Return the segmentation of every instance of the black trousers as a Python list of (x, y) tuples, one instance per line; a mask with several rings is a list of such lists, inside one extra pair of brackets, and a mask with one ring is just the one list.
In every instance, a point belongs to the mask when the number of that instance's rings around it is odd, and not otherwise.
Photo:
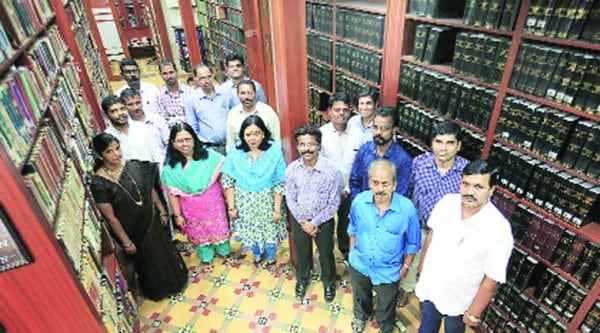
[(297, 283), (306, 285), (309, 281), (313, 250), (312, 249), (313, 238), (319, 251), (319, 260), (321, 268), (321, 277), (324, 287), (334, 286), (336, 275), (334, 258), (333, 253), (333, 229), (334, 223), (332, 219), (320, 225), (316, 237), (312, 237), (302, 230), (301, 225), (293, 218), (293, 234), (297, 258), (296, 275)]
[(351, 203), (350, 200), (350, 195), (342, 193), (340, 205), (337, 214), (338, 218), (337, 231), (338, 249), (346, 256), (349, 251), (349, 239), (347, 231), (348, 226), (349, 222), (349, 215)]
[(353, 268), (352, 266), (349, 266), (350, 277), (353, 290), (353, 313), (355, 318), (366, 321), (373, 315), (373, 298), (372, 291), (374, 288), (377, 293), (377, 304), (375, 314), (376, 320), (380, 327), (380, 332), (392, 332), (395, 326), (396, 308), (396, 303), (398, 295), (398, 291), (399, 281), (385, 284), (373, 285), (371, 279)]

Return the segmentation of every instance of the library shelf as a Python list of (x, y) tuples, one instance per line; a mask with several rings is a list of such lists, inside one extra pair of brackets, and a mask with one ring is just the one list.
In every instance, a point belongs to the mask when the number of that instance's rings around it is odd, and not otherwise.
[(342, 8), (349, 9), (366, 12), (374, 14), (378, 14), (385, 15), (387, 7), (385, 0), (366, 1), (362, 0), (335, 0), (335, 6)]
[(547, 306), (544, 302), (538, 299), (533, 295), (532, 288), (530, 288), (522, 291), (523, 294), (529, 297), (530, 300), (540, 308), (544, 309), (545, 310), (553, 317), (567, 327), (568, 323), (568, 322), (551, 307)]
[(430, 18), (418, 16), (407, 14), (406, 17), (407, 20), (417, 22), (430, 24), (439, 25), (477, 32), (489, 33), (495, 35), (510, 36), (514, 35), (512, 31), (498, 29), (494, 29), (476, 26), (472, 25), (464, 24), (460, 18), (453, 19), (451, 18)]
[(319, 64), (323, 66), (328, 67), (331, 69), (333, 69), (333, 65), (329, 63), (323, 61), (311, 56), (307, 55), (307, 59), (311, 61)]
[(534, 252), (530, 248), (523, 246), (520, 242), (515, 242), (515, 247), (519, 248), (535, 259), (553, 271), (559, 274), (573, 284), (587, 293), (589, 293), (590, 289), (584, 286), (577, 280), (568, 273), (559, 268), (555, 266), (547, 260), (541, 257), (541, 256)]
[(335, 41), (344, 43), (364, 49), (375, 53), (381, 54), (383, 53), (383, 49), (375, 48), (376, 47), (366, 45), (349, 39), (336, 36), (334, 37)]
[(596, 115), (579, 110), (573, 107), (562, 104), (552, 101), (548, 100), (544, 98), (533, 95), (528, 94), (511, 88), (507, 88), (506, 90), (508, 94), (523, 98), (543, 105), (547, 106), (569, 113), (576, 115), (580, 117), (595, 121), (600, 123), (600, 114)]
[(243, 30), (243, 27), (241, 27), (230, 21), (226, 19), (218, 19), (218, 21), (223, 23), (229, 26), (236, 28), (236, 29)]
[(416, 106), (428, 111), (430, 113), (443, 118), (443, 119), (451, 121), (478, 134), (485, 136), (487, 134), (483, 130), (469, 123), (449, 117), (438, 112), (437, 110), (429, 108), (423, 105), (419, 102), (412, 99), (400, 93), (399, 93), (397, 97)]
[(398, 135), (406, 139), (428, 151), (430, 151), (432, 150), (430, 146), (423, 143), (423, 142), (416, 138), (412, 136), (403, 130), (401, 129), (398, 130)]
[(336, 71), (342, 74), (360, 82), (371, 86), (375, 88), (380, 89), (380, 85), (376, 83), (366, 79), (359, 76), (340, 67), (335, 67), (335, 71)]
[(241, 47), (246, 48), (245, 44), (240, 43), (234, 40), (229, 36), (218, 32), (215, 32), (216, 35), (220, 37)]
[[(524, 205), (529, 208), (567, 229), (571, 230), (589, 240), (595, 243), (600, 243), (600, 224), (596, 222), (592, 222), (578, 228), (564, 221), (558, 217), (529, 201), (523, 198), (517, 196), (504, 187), (497, 185), (496, 190), (508, 196), (513, 200)], [(551, 265), (552, 269), (557, 268)]]
[(485, 87), (490, 89), (499, 90), (499, 85), (495, 84), (484, 81), (478, 79), (473, 76), (467, 76), (460, 74), (456, 73), (452, 68), (451, 64), (430, 64), (422, 62), (417, 60), (411, 55), (402, 56), (401, 60), (406, 62), (438, 72), (467, 81), (471, 83)]
[(56, 16), (52, 15), (43, 23), (42, 27), (20, 44), (19, 48), (15, 50), (13, 54), (7, 59), (0, 64), (0, 73), (4, 73), (9, 67), (13, 65), (18, 58), (25, 53), (34, 42), (39, 38), (41, 34), (45, 32), (50, 25), (54, 23)]
[(544, 42), (550, 44), (565, 46), (570, 47), (579, 48), (591, 51), (600, 51), (600, 44), (596, 44), (586, 41), (571, 39), (565, 39), (557, 38), (535, 35), (524, 33), (521, 37), (525, 40)]
[(212, 3), (210, 3), (217, 7), (221, 7), (225, 9), (232, 10), (239, 12), (242, 12), (242, 8), (239, 8), (224, 4)]
[(308, 84), (308, 86), (318, 90), (319, 91), (325, 93), (329, 95), (333, 95), (334, 94), (330, 91), (317, 85), (314, 83), (309, 81)]
[[(527, 331), (509, 315), (500, 305), (492, 302), (487, 306), (491, 306), (492, 307), (501, 314), (503, 318), (510, 322), (516, 327), (518, 328), (520, 333), (527, 333)], [(484, 327), (485, 332), (487, 332), (487, 329), (486, 331)], [(491, 328), (493, 333), (493, 328)]]
[(326, 33), (316, 30), (308, 28), (306, 30), (307, 34), (308, 33), (323, 37), (330, 38), (330, 39), (334, 39), (335, 38), (331, 35), (327, 33)]
[(600, 187), (600, 180), (592, 178), (585, 174), (570, 168), (565, 167), (558, 161), (552, 161), (543, 156), (536, 153), (528, 149), (522, 147), (518, 145), (505, 140), (497, 136), (495, 136), (493, 140), (497, 142), (514, 150), (518, 151), (522, 153), (530, 156), (540, 161), (550, 165), (562, 171), (564, 171), (575, 176), (595, 185)]

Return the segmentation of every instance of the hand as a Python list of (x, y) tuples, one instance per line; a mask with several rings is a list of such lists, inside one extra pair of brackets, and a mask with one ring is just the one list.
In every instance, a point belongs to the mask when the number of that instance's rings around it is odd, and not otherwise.
[(465, 324), (466, 325), (473, 328), (477, 327), (480, 323), (480, 319), (472, 314), (469, 313), (469, 311), (466, 311), (464, 315), (461, 317), (463, 317), (463, 321)]
[(228, 211), (228, 215), (230, 219), (234, 219), (238, 218), (238, 212), (236, 208), (229, 208)]
[(273, 221), (276, 222), (283, 220), (283, 216), (281, 212), (282, 211), (274, 211), (273, 214)]
[(302, 230), (312, 237), (315, 237), (319, 230), (318, 229), (318, 228), (308, 221), (302, 221), (300, 222)]
[(167, 215), (162, 215), (161, 213), (161, 223), (164, 227), (165, 226), (168, 224), (169, 220), (169, 216)]
[(186, 221), (183, 215), (175, 215), (175, 223), (176, 223), (178, 227), (182, 228), (186, 225)]
[(130, 243), (124, 243), (123, 247), (126, 254), (127, 254), (131, 255), (136, 253), (137, 251), (136, 245), (132, 242), (128, 242)]
[(400, 275), (401, 279), (404, 279), (408, 273), (409, 269), (410, 268), (408, 268), (404, 265), (403, 265), (400, 271)]

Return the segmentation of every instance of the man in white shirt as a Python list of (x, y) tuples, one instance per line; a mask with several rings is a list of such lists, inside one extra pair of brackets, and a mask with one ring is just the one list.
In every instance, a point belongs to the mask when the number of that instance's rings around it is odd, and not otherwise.
[(115, 95), (110, 95), (103, 99), (101, 104), (104, 112), (111, 124), (104, 132), (114, 135), (119, 140), (124, 159), (128, 160), (133, 159), (144, 161), (149, 161), (159, 163), (159, 167), (162, 163), (162, 155), (158, 143), (150, 130), (143, 124), (139, 122), (130, 121), (129, 116), (124, 104), (123, 100)]
[(123, 58), (120, 63), (121, 75), (126, 82), (127, 83), (114, 92), (118, 97), (124, 89), (129, 88), (134, 89), (139, 91), (142, 97), (142, 101), (144, 104), (143, 109), (149, 113), (158, 113), (157, 101), (160, 91), (158, 87), (151, 83), (140, 81), (140, 71), (139, 66), (134, 59), (127, 58)]
[(123, 101), (127, 110), (131, 120), (145, 124), (152, 132), (161, 150), (162, 156), (161, 160), (164, 161), (164, 156), (168, 145), (169, 135), (169, 130), (163, 117), (158, 114), (145, 113), (142, 106), (142, 99), (139, 92), (133, 89), (127, 88), (121, 94), (121, 98)]
[(343, 188), (340, 206), (337, 213), (338, 217), (337, 233), (338, 247), (346, 260), (349, 252), (349, 242), (347, 230), (349, 220), (350, 200), (350, 191), (348, 183), (350, 173), (356, 154), (360, 145), (362, 133), (357, 127), (348, 127), (348, 121), (350, 114), (350, 106), (348, 96), (344, 93), (335, 93), (329, 98), (328, 109), (329, 122), (321, 127), (322, 139), (321, 154), (327, 158), (336, 162), (342, 172), (342, 184)]
[(227, 150), (231, 149), (239, 135), (240, 128), (242, 123), (248, 116), (256, 114), (264, 121), (267, 128), (271, 131), (272, 137), (276, 142), (280, 142), (280, 122), (277, 113), (268, 105), (256, 100), (256, 87), (253, 81), (249, 80), (242, 80), (238, 85), (238, 97), (241, 103), (231, 109), (227, 117), (227, 133), (226, 144)]
[(498, 209), (489, 200), (493, 193), (498, 177), (498, 170), (494, 169), (484, 160), (476, 160), (467, 165), (463, 170), (459, 194), (448, 194), (441, 199), (434, 208), (428, 221), (429, 232), (425, 244), (419, 269), (421, 275), (416, 287), (416, 295), (421, 300), (422, 316), (419, 333), (437, 333), (443, 319), (446, 332), (465, 332), (465, 325), (473, 328), (478, 327), (481, 315), (491, 300), (499, 284), (506, 282), (506, 269), (513, 246), (513, 239), (510, 224)]

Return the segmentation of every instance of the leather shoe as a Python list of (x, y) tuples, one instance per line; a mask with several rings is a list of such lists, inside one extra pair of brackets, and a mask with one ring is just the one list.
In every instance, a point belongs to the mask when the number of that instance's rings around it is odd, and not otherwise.
[(336, 295), (336, 291), (335, 286), (327, 286), (329, 287), (325, 287), (324, 294), (324, 298), (326, 302), (332, 302)]
[(295, 296), (297, 300), (303, 299), (306, 293), (307, 287), (307, 285), (305, 284), (297, 283), (295, 289)]

